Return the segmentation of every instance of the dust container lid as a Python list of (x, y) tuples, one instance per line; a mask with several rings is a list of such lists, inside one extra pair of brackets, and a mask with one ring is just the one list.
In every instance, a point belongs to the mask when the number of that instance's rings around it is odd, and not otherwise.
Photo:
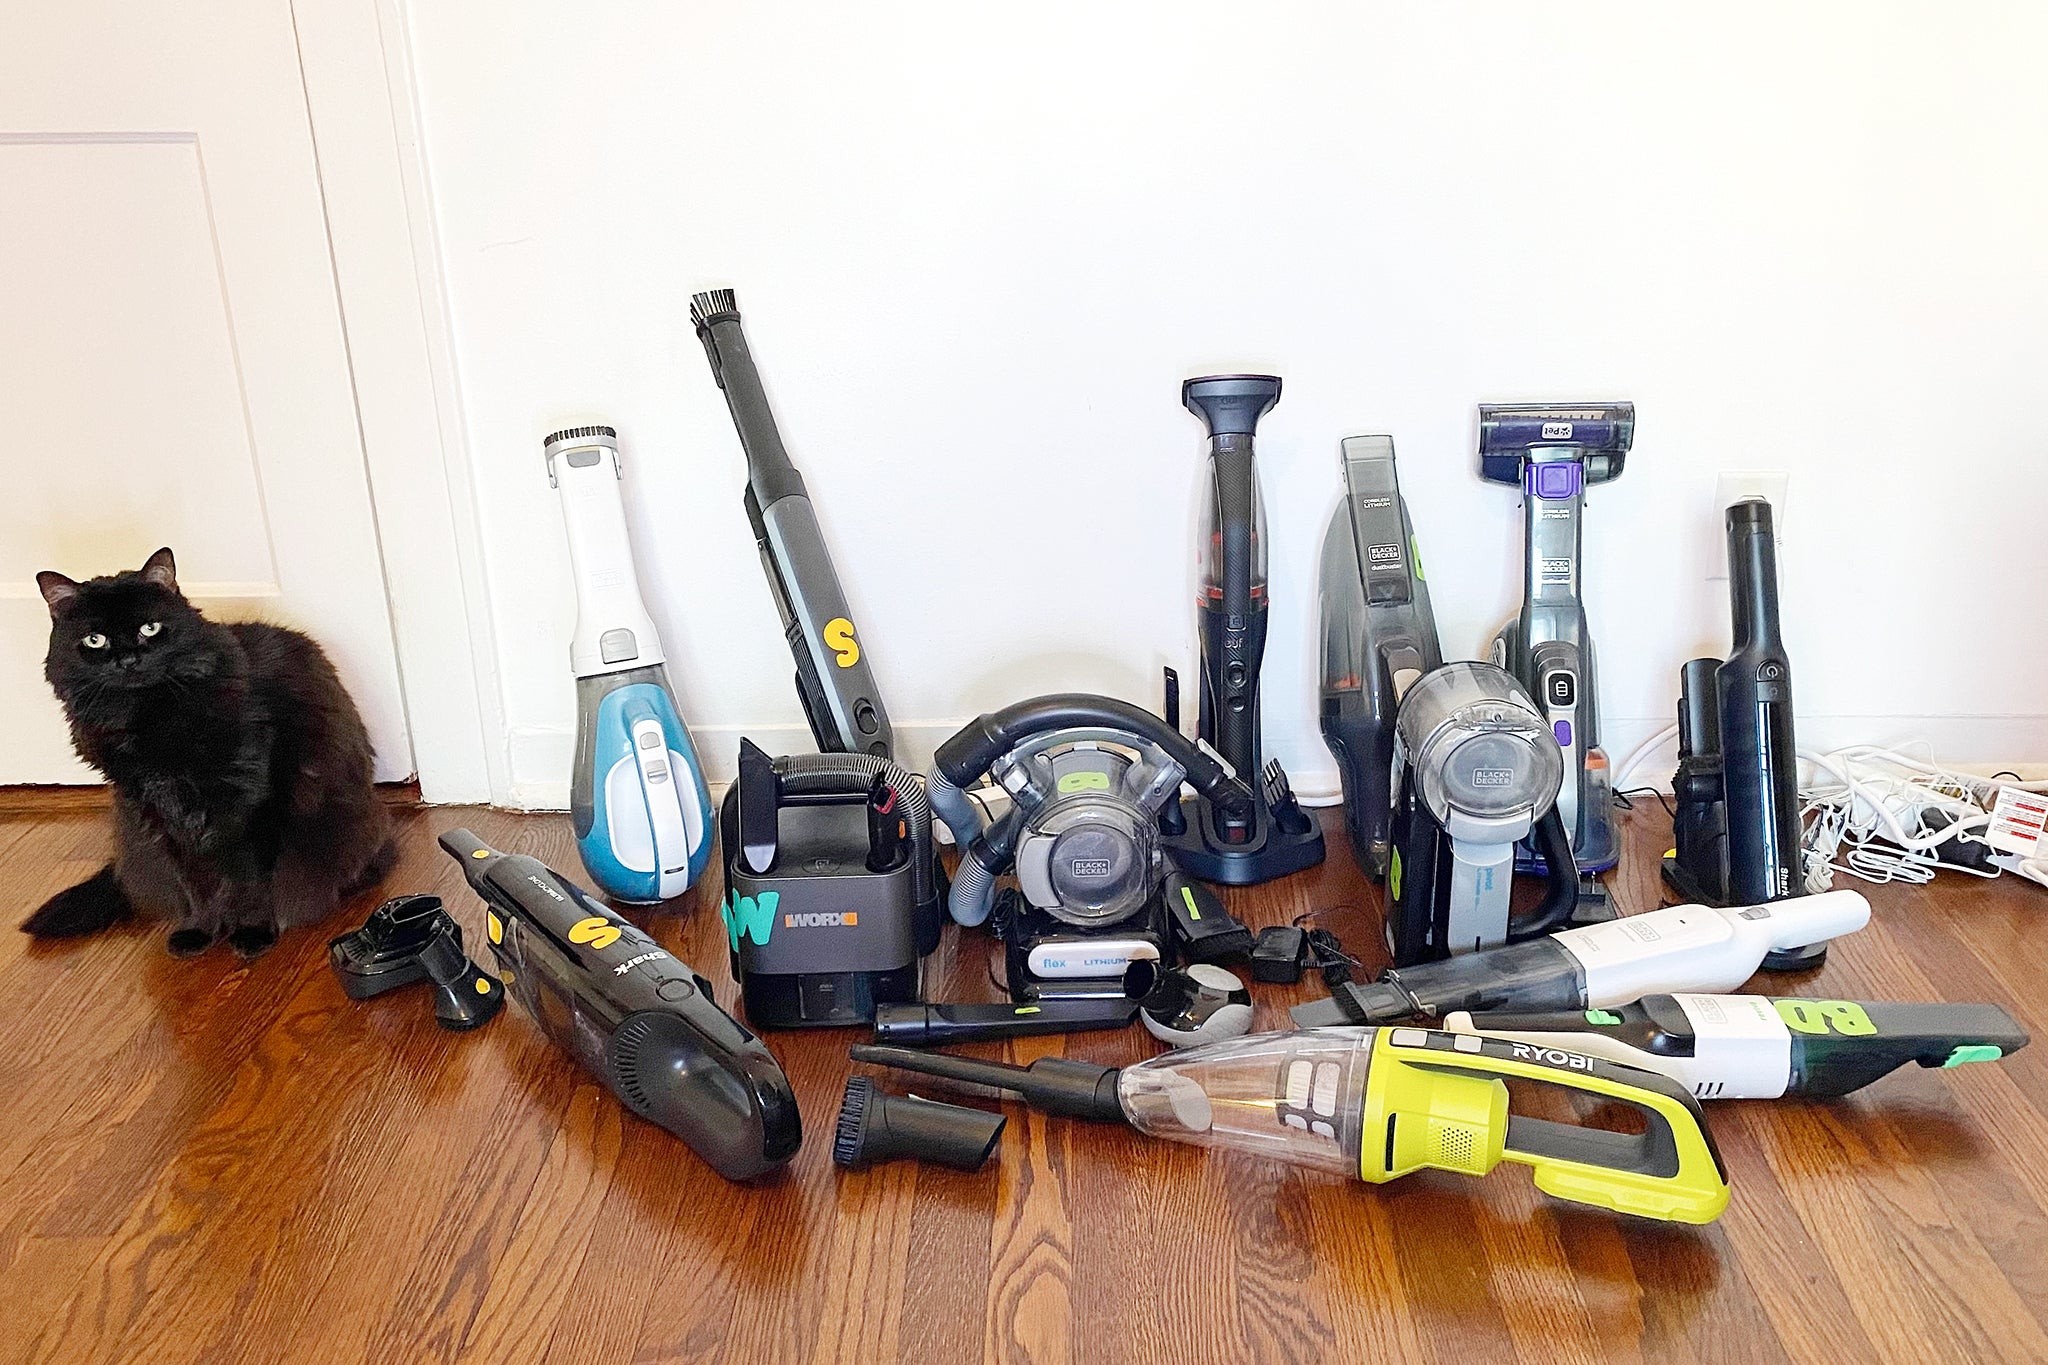
[(1363, 1101), (1374, 1028), (1335, 1027), (1253, 1035), (1171, 1052), (1122, 1070), (1118, 1083), (1119, 1102), (1130, 1124), (1150, 1136), (1244, 1152), (1357, 1177)]
[(1563, 759), (1557, 740), (1526, 690), (1511, 674), (1492, 664), (1475, 662), (1448, 663), (1421, 678), (1404, 697), (1396, 720), (1401, 747), (1415, 772), (1424, 804), (1439, 824), (1448, 824), (1455, 816), (1488, 820), (1524, 815), (1537, 819), (1555, 803), (1563, 777)]

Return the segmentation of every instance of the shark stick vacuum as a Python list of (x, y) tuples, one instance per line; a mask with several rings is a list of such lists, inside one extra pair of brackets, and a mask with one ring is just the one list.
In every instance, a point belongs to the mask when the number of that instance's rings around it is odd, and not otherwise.
[(590, 426), (556, 432), (544, 442), (549, 482), (560, 494), (576, 587), (577, 619), (570, 652), (577, 688), (578, 729), (570, 795), (578, 852), (593, 881), (616, 902), (658, 903), (689, 890), (709, 862), (711, 810), (701, 767), (664, 672), (663, 649), (640, 595), (625, 522), (616, 431), (609, 427)]
[(1494, 641), (1495, 662), (1511, 671), (1536, 698), (1562, 749), (1565, 763), (1558, 804), (1580, 872), (1604, 871), (1617, 863), (1607, 758), (1601, 749), (1594, 652), (1580, 590), (1582, 523), (1585, 488), (1620, 477), (1633, 438), (1633, 404), (1603, 405), (1481, 405), (1479, 448), (1482, 478), (1522, 488), (1525, 508), (1525, 597), (1517, 617)]
[(1175, 862), (1191, 876), (1226, 885), (1247, 885), (1271, 880), (1319, 864), (1325, 855), (1321, 829), (1295, 800), (1277, 760), (1261, 769), (1259, 685), (1268, 621), (1265, 527), (1254, 462), (1254, 435), (1259, 419), (1280, 400), (1281, 380), (1273, 375), (1236, 375), (1190, 379), (1183, 384), (1183, 403), (1208, 427), (1209, 486), (1198, 553), (1201, 578), (1197, 602), (1202, 654), (1197, 733), (1258, 796), (1248, 811), (1237, 812), (1197, 799), (1169, 808), (1161, 827)]

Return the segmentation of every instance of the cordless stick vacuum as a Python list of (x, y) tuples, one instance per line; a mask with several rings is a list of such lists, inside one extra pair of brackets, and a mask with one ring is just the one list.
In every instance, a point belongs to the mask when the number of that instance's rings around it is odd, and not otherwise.
[(711, 820), (708, 795), (698, 759), (665, 675), (663, 649), (640, 595), (625, 522), (616, 432), (610, 427), (594, 426), (556, 432), (544, 442), (548, 476), (561, 498), (576, 586), (577, 619), (569, 653), (577, 683), (578, 729), (570, 795), (578, 852), (592, 879), (609, 897), (625, 903), (654, 903), (679, 895), (692, 886), (709, 861)]
[(893, 732), (804, 483), (784, 447), (742, 327), (733, 290), (715, 290), (692, 296), (690, 314), (716, 380), (724, 393), (749, 466), (745, 506), (797, 670), (796, 686), (819, 750), (892, 758)]
[(1495, 662), (1511, 671), (1537, 699), (1565, 757), (1559, 805), (1580, 872), (1601, 872), (1617, 863), (1606, 755), (1601, 749), (1594, 652), (1581, 595), (1582, 514), (1586, 487), (1619, 478), (1634, 435), (1634, 405), (1481, 405), (1479, 447), (1482, 477), (1522, 488), (1525, 508), (1525, 595), (1518, 616), (1494, 641)]
[(1193, 877), (1233, 886), (1268, 881), (1320, 863), (1325, 855), (1321, 828), (1299, 805), (1277, 760), (1262, 769), (1259, 685), (1268, 621), (1266, 534), (1254, 460), (1254, 435), (1259, 419), (1279, 401), (1282, 380), (1275, 376), (1239, 375), (1190, 379), (1183, 384), (1183, 403), (1208, 427), (1209, 485), (1198, 552), (1201, 576), (1197, 605), (1202, 644), (1198, 734), (1258, 796), (1249, 809), (1240, 813), (1196, 799), (1173, 809), (1162, 822), (1165, 843), (1178, 865)]

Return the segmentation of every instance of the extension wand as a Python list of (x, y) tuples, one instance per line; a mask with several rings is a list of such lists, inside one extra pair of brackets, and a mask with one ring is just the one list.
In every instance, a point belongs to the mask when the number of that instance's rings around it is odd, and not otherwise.
[(2003, 1057), (2026, 1045), (2029, 1036), (2005, 1010), (1990, 1004), (1920, 1004), (1700, 994), (1660, 994), (1610, 1009), (1539, 1013), (1451, 1013), (1443, 1023), (1451, 1031), (1567, 1049), (1665, 1075), (1704, 1099), (1801, 1097), (1834, 1098), (1855, 1091), (1909, 1063), (1944, 1068)]
[(795, 1155), (802, 1136), (795, 1099), (784, 1073), (762, 1043), (715, 1004), (709, 982), (657, 945), (648, 935), (536, 859), (495, 851), (466, 828), (443, 833), (438, 842), (461, 866), (468, 883), (486, 903), (486, 933), (506, 988), (554, 1043), (570, 1053), (632, 1112), (680, 1137), (726, 1179), (745, 1180), (779, 1167)]
[(893, 732), (800, 472), (796, 470), (783, 443), (744, 333), (733, 290), (717, 290), (693, 295), (689, 313), (724, 396), (748, 463), (749, 476), (744, 502), (797, 671), (797, 689), (819, 750), (892, 757)]
[(1745, 907), (1678, 906), (1572, 929), (1547, 937), (1386, 971), (1372, 984), (1343, 983), (1330, 998), (1295, 1007), (1291, 1015), (1298, 1026), (1387, 1023), (1419, 1015), (1442, 1016), (1454, 1010), (1510, 1010), (1520, 1013), (1607, 1008), (1657, 993), (1728, 991), (1746, 982), (1770, 953), (1856, 931), (1869, 921), (1869, 904), (1857, 891), (1837, 890), (1814, 896)]
[[(1662, 1076), (1554, 1049), (1415, 1028), (1331, 1028), (1250, 1036), (1178, 1050), (1122, 1070), (1056, 1057), (1021, 1067), (892, 1047), (854, 1046), (852, 1060), (1011, 1092), (1045, 1113), (1126, 1124), (1149, 1136), (1240, 1151), (1380, 1183), (1426, 1168), (1483, 1176), (1503, 1161), (1530, 1165), (1538, 1188), (1558, 1198), (1649, 1218), (1705, 1224), (1718, 1216), (1729, 1200), (1726, 1176), (1693, 1096)], [(1508, 1079), (1549, 1084), (1634, 1109), (1644, 1130), (1628, 1135), (1509, 1113)]]

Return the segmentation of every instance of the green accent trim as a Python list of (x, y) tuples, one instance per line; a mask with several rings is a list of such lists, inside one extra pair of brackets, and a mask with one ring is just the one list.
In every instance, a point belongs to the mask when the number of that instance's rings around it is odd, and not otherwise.
[(1942, 1064), (1945, 1069), (1968, 1063), (1997, 1060), (2003, 1055), (2001, 1048), (1994, 1045), (1964, 1045), (1956, 1047)]
[(1601, 1009), (1590, 1009), (1585, 1012), (1584, 1017), (1587, 1023), (1599, 1026), (1613, 1026), (1622, 1024), (1624, 1020), (1620, 1015)]
[(1861, 1004), (1849, 1001), (1783, 998), (1772, 1001), (1775, 1010), (1793, 1032), (1815, 1036), (1825, 1036), (1831, 1033), (1852, 1037), (1871, 1036), (1878, 1033), (1877, 1027)]
[(1425, 577), (1419, 547), (1419, 537), (1411, 535), (1410, 542), (1410, 551), (1413, 575), (1417, 581), (1424, 581)]
[(1181, 890), (1181, 896), (1190, 918), (1196, 920), (1200, 920), (1201, 916), (1190, 886), (1182, 885)]
[(1034, 1005), (1029, 1005), (1016, 1008), (1013, 1012), (1015, 1016), (1020, 1016), (1031, 1015), (1041, 1012), (1041, 1007)]
[(1107, 773), (1092, 771), (1069, 772), (1059, 778), (1056, 784), (1057, 792), (1064, 795), (1082, 791), (1096, 790), (1107, 791), (1111, 789), (1111, 782)]
[(720, 905), (720, 914), (727, 931), (731, 950), (737, 951), (742, 937), (751, 937), (758, 946), (766, 946), (772, 934), (780, 892), (766, 890), (757, 897), (741, 897), (729, 892), (726, 902)]
[(1398, 901), (1402, 893), (1402, 861), (1399, 848), (1391, 849), (1388, 884), (1390, 901)]

